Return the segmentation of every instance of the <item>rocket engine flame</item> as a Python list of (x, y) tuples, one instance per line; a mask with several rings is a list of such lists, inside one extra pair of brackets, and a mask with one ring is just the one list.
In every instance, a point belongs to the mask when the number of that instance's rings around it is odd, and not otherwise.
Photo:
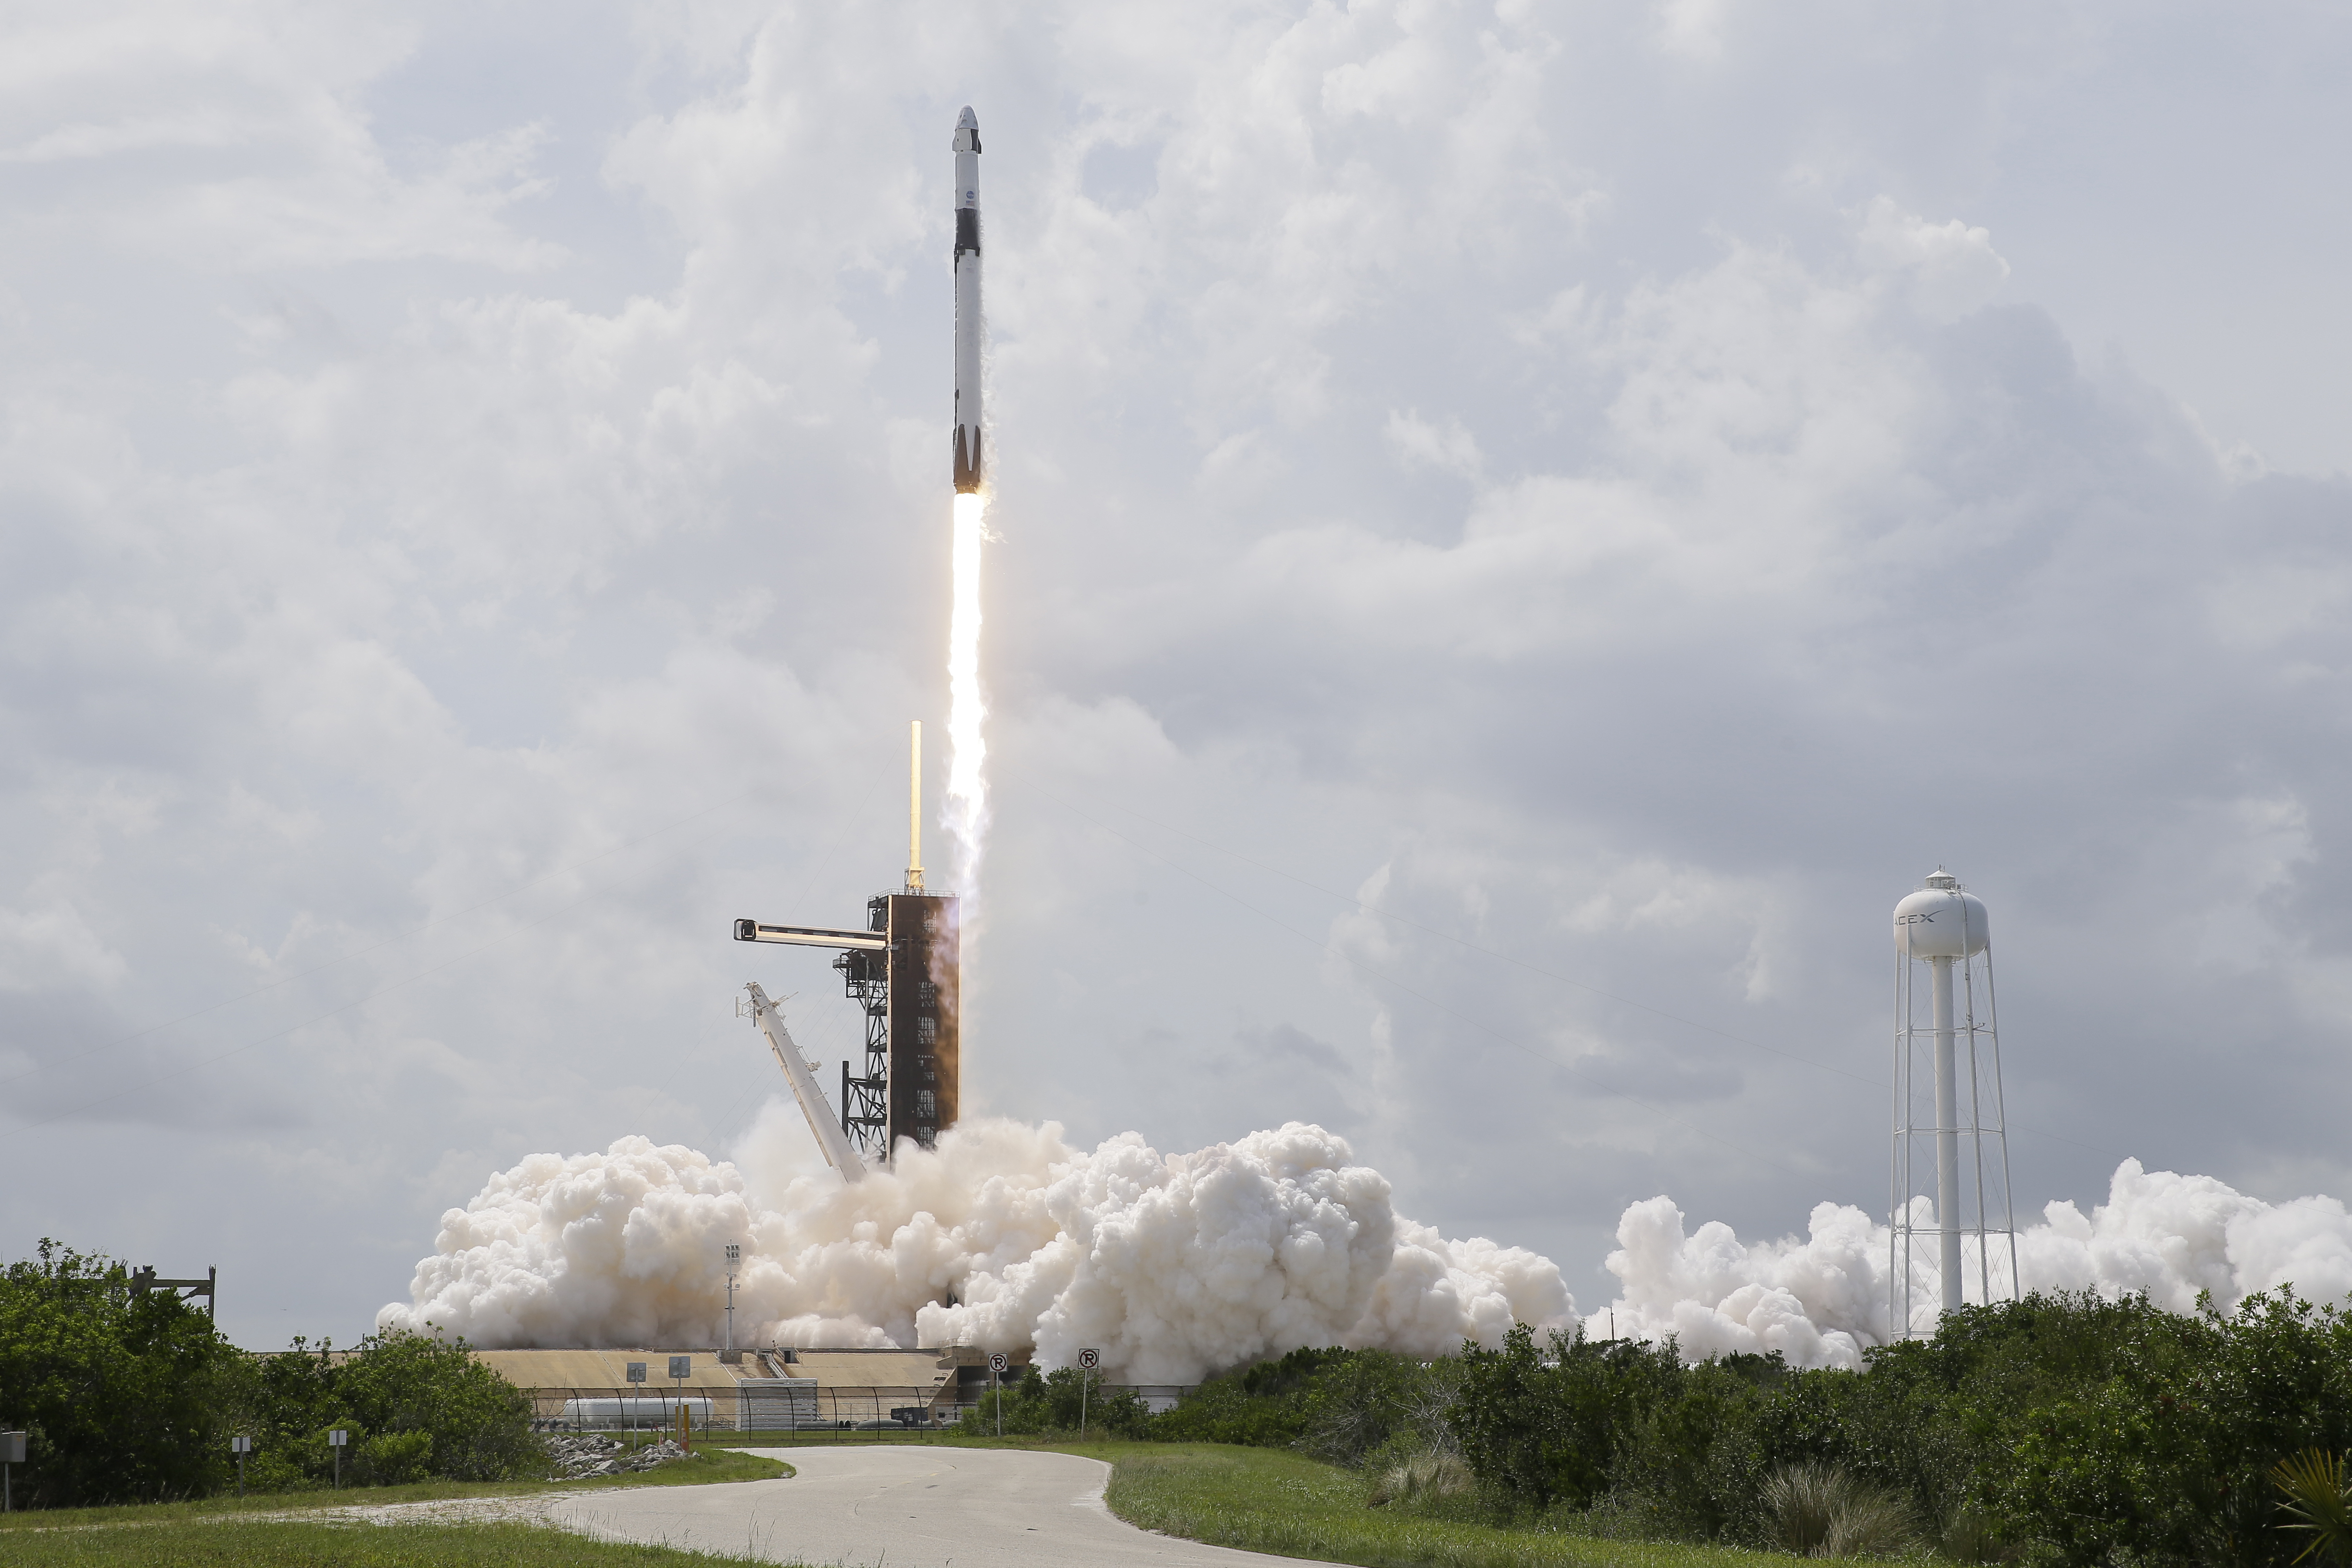
[(971, 922), (988, 817), (983, 725), (986, 712), (980, 682), (979, 647), (982, 621), (980, 592), (982, 548), (986, 538), (984, 493), (973, 492), (955, 495), (952, 568), (953, 593), (948, 665), (950, 704), (949, 728), (950, 756), (943, 821), (956, 846), (955, 885), (962, 899), (967, 932)]

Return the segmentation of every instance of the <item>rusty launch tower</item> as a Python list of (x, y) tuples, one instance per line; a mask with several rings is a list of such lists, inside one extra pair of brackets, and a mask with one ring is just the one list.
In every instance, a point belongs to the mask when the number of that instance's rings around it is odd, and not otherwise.
[(849, 1180), (889, 1161), (902, 1139), (928, 1149), (957, 1120), (960, 1102), (960, 946), (957, 899), (924, 890), (920, 852), (920, 726), (915, 725), (908, 870), (904, 888), (870, 898), (864, 929), (768, 925), (739, 918), (732, 933), (738, 941), (838, 949), (834, 967), (865, 1015), (865, 1071), (859, 1076), (843, 1062), (837, 1139), (831, 1134), (834, 1116), (774, 1007), (756, 983), (751, 986), (753, 1016), (773, 1048), (826, 1155)]

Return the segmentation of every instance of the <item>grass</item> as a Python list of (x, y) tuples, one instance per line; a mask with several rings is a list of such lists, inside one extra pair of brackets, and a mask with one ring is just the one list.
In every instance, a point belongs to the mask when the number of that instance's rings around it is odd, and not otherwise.
[(1784, 1554), (1727, 1547), (1603, 1539), (1546, 1526), (1499, 1526), (1367, 1506), (1368, 1477), (1286, 1450), (1210, 1444), (1181, 1444), (955, 1433), (727, 1435), (717, 1440), (761, 1447), (897, 1443), (935, 1447), (1023, 1448), (1067, 1452), (1108, 1461), (1115, 1467), (1105, 1500), (1113, 1514), (1139, 1527), (1228, 1547), (1379, 1568), (1761, 1568), (1790, 1562)]
[(790, 1464), (698, 1440), (693, 1458), (670, 1461), (646, 1472), (569, 1481), (527, 1480), (495, 1482), (427, 1481), (397, 1486), (311, 1490), (271, 1494), (251, 1493), (240, 1500), (233, 1491), (201, 1500), (17, 1512), (0, 1517), (0, 1533), (80, 1525), (147, 1525), (210, 1521), (244, 1513), (280, 1514), (295, 1511), (517, 1495), (588, 1491), (645, 1486), (698, 1485), (773, 1479), (795, 1473)]
[(1112, 1513), (1139, 1527), (1228, 1547), (1377, 1568), (1763, 1568), (1787, 1556), (1727, 1547), (1602, 1539), (1549, 1525), (1510, 1527), (1367, 1506), (1367, 1478), (1284, 1449), (954, 1433), (729, 1434), (697, 1437), (697, 1457), (638, 1476), (577, 1482), (445, 1483), (135, 1507), (16, 1515), (0, 1528), (48, 1530), (7, 1540), (9, 1567), (79, 1563), (186, 1568), (252, 1564), (258, 1568), (423, 1568), (431, 1565), (528, 1568), (572, 1563), (628, 1568), (740, 1563), (743, 1559), (599, 1542), (526, 1524), (371, 1526), (236, 1519), (237, 1511), (281, 1514), (294, 1509), (606, 1488), (751, 1479), (792, 1473), (790, 1466), (736, 1449), (883, 1444), (1062, 1451), (1108, 1461), (1114, 1468), (1106, 1500)]
[(215, 1522), (184, 1521), (93, 1528), (52, 1529), (17, 1535), (7, 1542), (6, 1558), (12, 1568), (695, 1568), (751, 1563), (752, 1559), (596, 1540), (541, 1526), (506, 1523), (386, 1525), (232, 1521)]
[(1106, 1500), (1112, 1513), (1139, 1527), (1229, 1547), (1381, 1568), (1759, 1568), (1786, 1557), (1735, 1548), (1598, 1539), (1544, 1527), (1508, 1528), (1367, 1507), (1364, 1479), (1351, 1472), (1284, 1450), (1202, 1444), (1121, 1444)]

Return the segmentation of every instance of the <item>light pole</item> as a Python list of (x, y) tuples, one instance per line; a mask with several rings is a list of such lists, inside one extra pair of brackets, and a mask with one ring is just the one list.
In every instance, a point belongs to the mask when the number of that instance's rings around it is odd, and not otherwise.
[(732, 1338), (732, 1323), (737, 1277), (740, 1266), (741, 1250), (740, 1245), (730, 1242), (725, 1246), (727, 1304), (726, 1309), (726, 1346), (722, 1360), (731, 1364), (737, 1359)]

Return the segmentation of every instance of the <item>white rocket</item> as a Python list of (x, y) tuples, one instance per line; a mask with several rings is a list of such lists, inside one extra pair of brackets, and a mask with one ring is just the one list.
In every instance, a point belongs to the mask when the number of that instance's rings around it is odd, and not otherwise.
[(977, 187), (981, 145), (974, 111), (968, 106), (961, 113), (951, 146), (955, 155), (954, 328), (954, 416), (952, 442), (954, 486), (959, 494), (980, 491), (983, 474), (981, 374), (982, 334), (981, 230)]

